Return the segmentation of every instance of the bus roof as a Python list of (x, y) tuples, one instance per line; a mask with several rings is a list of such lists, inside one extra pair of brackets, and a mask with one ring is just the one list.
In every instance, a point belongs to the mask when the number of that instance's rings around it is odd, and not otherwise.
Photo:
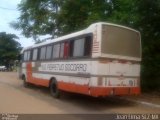
[(41, 46), (49, 44), (63, 40), (71, 38), (85, 34), (92, 33), (94, 29), (93, 28), (98, 25), (98, 26), (101, 25), (109, 25), (123, 28), (136, 32), (140, 33), (139, 32), (139, 31), (133, 29), (125, 26), (115, 24), (106, 22), (98, 22), (96, 23), (91, 24), (88, 28), (87, 28), (83, 30), (76, 32), (66, 35), (56, 38), (53, 39), (42, 43), (36, 44), (33, 45), (25, 48), (21, 51), (21, 53), (26, 50), (29, 49), (35, 48)]

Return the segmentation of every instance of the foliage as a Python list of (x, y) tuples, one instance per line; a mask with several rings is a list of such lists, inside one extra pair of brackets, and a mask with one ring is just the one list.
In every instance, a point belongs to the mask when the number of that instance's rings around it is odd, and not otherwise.
[(21, 48), (20, 44), (16, 41), (14, 40), (19, 38), (15, 35), (13, 34), (7, 34), (4, 32), (0, 32), (0, 65), (4, 65), (8, 68), (12, 65), (17, 58), (17, 56)]
[(125, 25), (133, 26), (133, 25), (137, 19), (137, 15), (135, 11), (136, 11), (137, 7), (136, 4), (138, 0), (133, 0), (135, 1), (129, 0), (59, 0), (26, 0), (22, 0), (20, 4), (19, 3), (18, 8), (21, 14), (17, 21), (12, 22), (10, 25), (16, 29), (20, 29), (22, 30), (22, 34), (26, 36), (27, 37), (32, 37), (36, 40), (37, 40), (39, 35), (44, 35), (49, 34), (53, 37), (62, 35), (82, 29), (94, 22), (101, 21), (107, 21), (124, 24)]
[(140, 0), (139, 4), (139, 8), (138, 11), (141, 17), (140, 16), (138, 24), (137, 26), (141, 32), (142, 36), (142, 41), (143, 51), (142, 56), (143, 54), (142, 67), (142, 84), (143, 88), (152, 89), (152, 90), (155, 89), (159, 88), (160, 91), (160, 53), (159, 55), (160, 49), (160, 9), (160, 1), (158, 0), (145, 0), (145, 2), (142, 0)]
[(136, 29), (140, 31), (142, 35), (142, 56), (143, 54), (142, 63), (142, 87), (149, 89), (159, 88), (160, 84), (160, 53), (159, 55), (160, 47), (160, 1), (158, 0), (98, 0), (33, 0), (22, 0), (18, 7), (21, 13), (21, 14), (17, 22), (13, 23), (12, 22), (12, 26), (18, 29), (21, 29), (23, 34), (28, 37), (33, 37), (36, 39), (38, 35), (50, 34), (52, 37), (66, 34), (82, 29), (95, 22), (100, 21), (104, 21), (111, 22), (128, 26)]
[(57, 17), (59, 33), (58, 35), (62, 35), (67, 34), (71, 32), (79, 30), (85, 27), (86, 27), (85, 20), (86, 20), (88, 16), (88, 12), (86, 11), (89, 11), (90, 1), (84, 0), (67, 0), (69, 1), (64, 1), (66, 2), (61, 5), (61, 8), (59, 12)]
[(26, 37), (33, 37), (36, 41), (38, 38), (39, 33), (40, 35), (53, 34), (53, 36), (55, 31), (52, 30), (56, 29), (56, 23), (55, 25), (56, 20), (56, 18), (55, 20), (57, 14), (56, 14), (58, 10), (59, 0), (22, 0), (20, 4), (19, 3), (18, 8), (21, 13), (20, 17), (19, 17), (17, 22), (12, 22), (11, 25), (13, 27), (16, 29), (21, 29), (23, 30), (22, 33)]

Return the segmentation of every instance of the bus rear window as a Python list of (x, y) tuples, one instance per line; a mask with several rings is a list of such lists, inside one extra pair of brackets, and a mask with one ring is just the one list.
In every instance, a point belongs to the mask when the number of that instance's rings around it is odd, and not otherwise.
[(108, 25), (103, 25), (102, 28), (102, 45), (101, 43), (102, 49), (102, 53), (107, 54), (116, 55), (132, 57), (140, 58), (141, 57), (140, 50), (140, 36), (138, 32), (128, 29), (120, 27)]

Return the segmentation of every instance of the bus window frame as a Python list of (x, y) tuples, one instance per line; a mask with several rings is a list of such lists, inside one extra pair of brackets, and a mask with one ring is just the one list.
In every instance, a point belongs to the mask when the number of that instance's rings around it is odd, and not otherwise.
[[(86, 34), (82, 35), (69, 39), (69, 56), (68, 57), (69, 57), (69, 59), (84, 59), (84, 58), (91, 58), (92, 56), (93, 33)], [(88, 56), (76, 56), (75, 58), (73, 55), (72, 56), (70, 55), (70, 41), (74, 41), (79, 39), (82, 39), (85, 38), (85, 41), (86, 41), (86, 38), (89, 37), (91, 38), (91, 42), (90, 42), (90, 54)], [(84, 44), (87, 42), (84, 42)], [(83, 54), (85, 54), (84, 52)], [(74, 45), (74, 42), (73, 42)], [(84, 47), (85, 48), (85, 46)], [(74, 52), (72, 51), (72, 52)], [(84, 51), (85, 52), (85, 51)], [(73, 54), (73, 53), (72, 53)]]
[[(39, 57), (38, 53), (39, 55), (39, 49), (37, 48), (38, 47), (34, 48), (30, 51), (32, 51), (32, 57), (31, 61), (38, 61), (38, 55)], [(35, 49), (37, 49), (37, 56), (36, 60), (33, 60), (33, 56), (34, 52)]]
[[(45, 60), (48, 61), (52, 60), (53, 52), (53, 44), (49, 44), (45, 45), (46, 47)], [(51, 46), (51, 55), (49, 59), (47, 59), (47, 47), (48, 47)]]
[[(32, 56), (31, 57), (32, 53), (32, 49), (28, 49), (24, 51), (23, 51), (22, 55), (23, 57), (22, 62), (30, 62), (32, 59), (31, 60)], [(25, 52), (27, 52), (27, 59), (25, 61), (24, 56)], [(29, 60), (28, 58), (28, 52), (30, 52)]]
[[(42, 61), (46, 60), (46, 50), (47, 46), (45, 45), (44, 45), (40, 47), (39, 50), (39, 60)], [(44, 58), (42, 60), (41, 55), (41, 49), (44, 48), (45, 48)]]
[[(47, 44), (40, 46), (25, 50), (23, 53), (23, 57), (24, 56), (24, 52), (28, 51), (32, 52), (30, 54), (30, 57), (31, 55), (30, 60), (25, 61), (25, 62), (32, 61), (36, 62), (37, 61), (50, 61), (65, 60), (80, 59), (84, 59), (93, 57), (92, 56), (92, 51), (93, 37), (93, 33), (87, 33), (89, 34), (79, 35), (80, 36), (70, 38), (66, 40), (67, 39), (60, 41), (59, 41), (49, 44)], [(89, 52), (90, 54), (86, 56), (84, 56), (85, 55), (85, 51), (84, 50), (83, 56), (78, 56), (74, 57), (70, 55), (70, 42), (73, 41), (80, 39), (81, 39), (85, 38), (85, 40), (84, 45), (86, 42), (86, 38), (88, 37), (90, 37), (91, 40), (90, 45), (90, 52)], [(53, 58), (53, 46), (57, 44), (60, 44), (59, 55), (59, 57), (57, 58)], [(64, 56), (65, 50), (64, 52), (65, 48), (63, 51), (63, 57), (60, 57), (61, 48), (61, 44), (64, 43), (64, 47), (65, 47), (65, 43), (69, 44), (68, 45), (68, 49), (66, 54), (68, 55)], [(47, 46), (52, 46), (52, 48), (51, 59), (46, 59)], [(40, 59), (41, 49), (42, 48), (44, 47), (46, 48), (45, 53), (45, 59)], [(36, 49), (38, 50), (37, 56), (37, 60), (32, 60), (31, 57), (32, 59), (33, 50)], [(85, 49), (85, 45), (84, 48)], [(23, 58), (24, 60), (24, 57)]]

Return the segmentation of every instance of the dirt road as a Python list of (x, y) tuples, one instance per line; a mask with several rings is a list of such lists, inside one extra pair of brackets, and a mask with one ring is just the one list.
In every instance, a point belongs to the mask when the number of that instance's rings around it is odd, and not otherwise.
[(136, 104), (132, 102), (126, 101), (128, 100), (123, 100), (116, 98), (95, 98), (81, 95), (69, 94), (65, 93), (60, 99), (56, 99), (51, 97), (48, 89), (40, 87), (33, 86), (29, 88), (24, 88), (22, 84), (22, 81), (17, 78), (17, 73), (13, 72), (0, 72), (0, 113), (22, 113), (35, 114), (33, 113), (40, 114), (54, 114), (59, 113), (59, 114), (63, 113), (72, 114), (80, 113), (82, 114), (91, 113), (95, 113), (97, 114), (102, 113), (134, 113), (160, 113), (160, 109), (148, 107)]

